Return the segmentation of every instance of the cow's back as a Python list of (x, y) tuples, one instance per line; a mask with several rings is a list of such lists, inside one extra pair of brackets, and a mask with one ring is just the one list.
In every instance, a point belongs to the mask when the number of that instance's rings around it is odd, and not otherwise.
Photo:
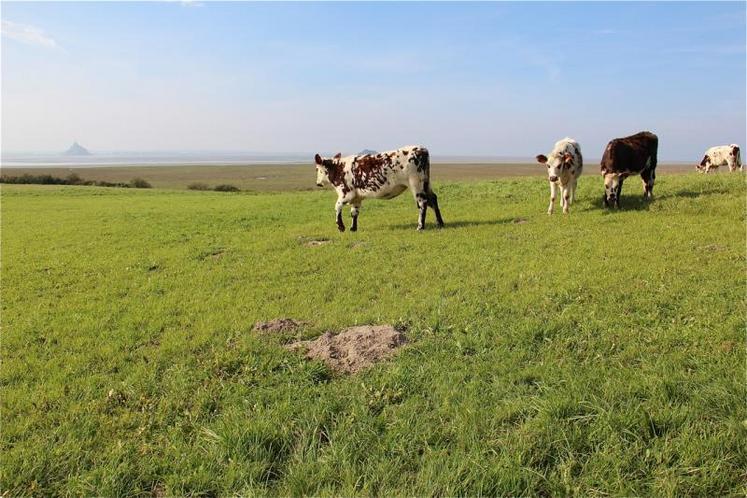
[(614, 139), (609, 142), (605, 150), (601, 163), (601, 169), (603, 173), (637, 173), (647, 169), (655, 169), (657, 164), (658, 138), (655, 134), (645, 131), (627, 137)]
[(351, 157), (349, 165), (353, 186), (358, 192), (360, 196), (390, 198), (398, 195), (409, 186), (411, 177), (416, 176), (428, 181), (430, 170), (429, 152), (427, 148), (417, 145), (412, 145), (393, 150), (372, 154), (366, 154)]

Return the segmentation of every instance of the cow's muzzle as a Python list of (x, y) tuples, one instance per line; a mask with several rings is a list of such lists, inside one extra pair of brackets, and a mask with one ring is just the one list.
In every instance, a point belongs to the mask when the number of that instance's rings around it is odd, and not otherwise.
[(549, 179), (550, 182), (554, 182), (553, 183), (558, 181), (558, 177), (556, 176), (550, 176)]
[(316, 186), (319, 187), (323, 187), (323, 184), (321, 183), (316, 183)]

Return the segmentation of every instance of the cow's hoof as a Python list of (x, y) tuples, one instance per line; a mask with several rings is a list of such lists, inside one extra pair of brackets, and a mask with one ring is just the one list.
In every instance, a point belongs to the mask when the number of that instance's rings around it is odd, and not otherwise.
[(421, 232), (424, 230), (424, 227), (420, 226), (419, 225), (416, 229), (416, 231)]
[(354, 226), (350, 228), (351, 233), (352, 232), (356, 232), (357, 231), (357, 227)]
[(345, 227), (343, 226), (338, 226), (338, 231), (342, 233), (343, 232), (345, 232)]

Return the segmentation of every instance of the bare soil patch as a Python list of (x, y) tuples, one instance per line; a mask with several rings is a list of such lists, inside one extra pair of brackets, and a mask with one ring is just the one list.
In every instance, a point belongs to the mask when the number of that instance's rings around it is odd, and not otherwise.
[(523, 218), (515, 218), (513, 221), (514, 224), (523, 224), (527, 223), (527, 220)]
[(290, 332), (296, 330), (305, 324), (303, 322), (294, 320), (290, 318), (279, 318), (266, 322), (257, 322), (254, 326), (253, 330), (268, 333)]
[(359, 326), (348, 328), (337, 334), (327, 332), (314, 340), (296, 342), (286, 347), (293, 350), (306, 350), (305, 358), (321, 360), (333, 370), (344, 373), (354, 373), (393, 356), (406, 341), (404, 334), (388, 324), (379, 326)]
[(331, 240), (327, 238), (319, 238), (299, 237), (299, 243), (306, 247), (314, 247), (321, 246), (326, 244), (331, 243)]

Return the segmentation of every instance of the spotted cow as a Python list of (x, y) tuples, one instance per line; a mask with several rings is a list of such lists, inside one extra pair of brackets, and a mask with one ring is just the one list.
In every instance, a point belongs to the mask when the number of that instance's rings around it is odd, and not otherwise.
[(601, 172), (604, 178), (604, 205), (608, 207), (612, 206), (618, 208), (624, 179), (633, 174), (640, 174), (643, 182), (644, 199), (652, 199), (655, 179), (655, 172), (657, 164), (658, 142), (658, 137), (651, 132), (645, 131), (628, 137), (612, 139), (606, 146), (601, 163)]
[(337, 228), (342, 232), (346, 229), (342, 217), (342, 207), (347, 204), (351, 205), (352, 224), (349, 230), (356, 231), (359, 211), (362, 201), (367, 198), (390, 199), (399, 195), (409, 187), (415, 198), (419, 213), (417, 229), (422, 230), (425, 224), (426, 210), (429, 205), (434, 210), (438, 227), (444, 226), (436, 195), (431, 188), (429, 152), (426, 148), (419, 146), (408, 146), (395, 150), (381, 153), (357, 155), (342, 157), (339, 153), (331, 158), (324, 158), (316, 153), (315, 158), (318, 186), (328, 183), (332, 185), (338, 196), (335, 206)]
[(696, 170), (704, 173), (708, 173), (712, 170), (717, 170), (719, 166), (727, 165), (731, 173), (738, 169), (743, 170), (739, 146), (735, 144), (729, 145), (715, 146), (708, 149), (699, 165), (696, 165)]
[(577, 186), (577, 181), (583, 170), (583, 160), (579, 144), (573, 139), (565, 138), (558, 141), (548, 156), (542, 155), (535, 156), (538, 162), (547, 166), (550, 189), (550, 203), (548, 209), (548, 215), (553, 213), (558, 184), (561, 191), (561, 202), (563, 213), (567, 214), (574, 199)]

